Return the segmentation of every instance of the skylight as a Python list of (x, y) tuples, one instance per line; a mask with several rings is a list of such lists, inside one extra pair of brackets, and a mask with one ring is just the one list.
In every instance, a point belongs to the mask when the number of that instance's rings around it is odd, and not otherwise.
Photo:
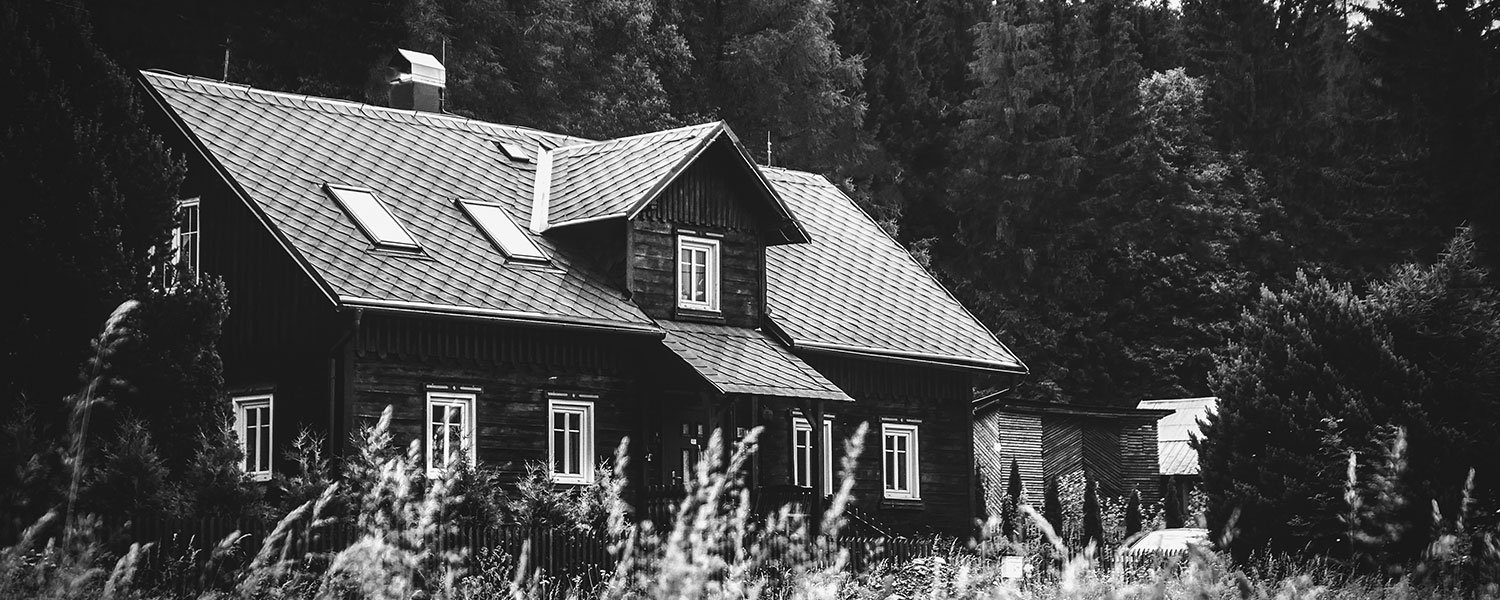
[(421, 250), (414, 239), (370, 190), (366, 189), (332, 184), (327, 184), (327, 190), (350, 216), (354, 219), (359, 228), (379, 247), (407, 250)]
[(548, 260), (547, 255), (518, 227), (501, 206), (496, 204), (462, 200), (457, 202), (485, 234), (504, 254), (508, 258), (516, 260), (544, 262)]
[(495, 144), (510, 160), (520, 162), (530, 162), (534, 159), (531, 154), (519, 145), (515, 143), (504, 141), (496, 141)]

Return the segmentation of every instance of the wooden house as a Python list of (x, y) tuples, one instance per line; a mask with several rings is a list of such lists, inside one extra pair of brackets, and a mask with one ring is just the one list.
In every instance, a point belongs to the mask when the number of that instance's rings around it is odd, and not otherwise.
[(1027, 497), (1040, 506), (1046, 484), (1076, 473), (1096, 482), (1102, 495), (1122, 496), (1138, 489), (1145, 500), (1155, 499), (1159, 489), (1157, 442), (1157, 420), (1169, 414), (1167, 410), (1066, 404), (1021, 400), (992, 395), (976, 400), (973, 435), (977, 465), (982, 478), (985, 501), (990, 514), (998, 514), (1012, 461), (1016, 463)]
[(188, 270), (223, 279), (231, 305), (221, 349), (250, 476), (265, 477), (284, 466), (279, 456), (299, 429), (310, 428), (340, 442), (392, 405), (398, 441), (420, 440), (430, 469), (440, 470), (462, 456), (517, 477), (528, 462), (543, 462), (558, 484), (585, 484), (627, 436), (636, 493), (678, 485), (716, 428), (733, 433), (765, 428), (750, 476), (757, 490), (803, 492), (816, 510), (832, 487), (834, 456), (862, 422), (869, 425), (863, 458), (853, 476), (860, 514), (890, 531), (964, 531), (975, 513), (970, 404), (976, 375), (1024, 375), (1025, 365), (834, 185), (819, 175), (756, 165), (723, 122), (609, 140), (588, 140), (441, 113), (443, 67), (429, 56), (403, 51), (394, 107), (379, 107), (149, 71), (140, 76), (165, 136), (190, 162), (181, 243)]

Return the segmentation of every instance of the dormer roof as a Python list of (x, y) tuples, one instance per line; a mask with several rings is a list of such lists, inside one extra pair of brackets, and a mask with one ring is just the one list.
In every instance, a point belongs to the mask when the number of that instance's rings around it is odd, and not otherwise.
[(800, 243), (809, 241), (805, 230), (776, 190), (765, 178), (728, 126), (723, 121), (614, 139), (558, 147), (541, 157), (533, 196), (532, 230), (540, 234), (555, 228), (616, 218), (633, 219), (696, 160), (715, 145), (731, 150), (749, 191), (763, 199), (777, 217), (782, 243)]

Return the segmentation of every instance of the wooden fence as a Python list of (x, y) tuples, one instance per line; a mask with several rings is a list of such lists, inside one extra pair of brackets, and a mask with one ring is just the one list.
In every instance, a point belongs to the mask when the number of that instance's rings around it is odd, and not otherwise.
[[(229, 577), (251, 561), (275, 526), (273, 522), (246, 519), (208, 518), (201, 519), (149, 520), (105, 519), (98, 528), (102, 541), (115, 556), (123, 553), (131, 543), (152, 544), (141, 562), (146, 583), (164, 594), (181, 598), (195, 597), (208, 589), (222, 589), (231, 584)], [(461, 557), (470, 572), (495, 566), (484, 561), (509, 560), (508, 568), (523, 566), (551, 579), (591, 585), (607, 578), (617, 565), (608, 539), (569, 529), (545, 529), (505, 524), (459, 526), (425, 544), (439, 556), (450, 552)], [(962, 546), (927, 539), (877, 535), (847, 535), (834, 539), (825, 537), (814, 542), (772, 532), (746, 543), (760, 548), (767, 567), (775, 568), (778, 562), (826, 567), (842, 555), (847, 569), (860, 573), (881, 560), (902, 565), (915, 559), (965, 552)], [(309, 531), (299, 528), (286, 538), (287, 556), (325, 562), (329, 555), (356, 543), (362, 533), (349, 523), (334, 523)], [(1164, 568), (1183, 564), (1186, 554), (1179, 552), (1100, 554), (1093, 563), (1098, 570), (1109, 571), (1117, 565), (1132, 579), (1144, 579)], [(1055, 561), (1033, 556), (1025, 578), (1033, 583), (1046, 583), (1054, 574)], [(18, 539), (22, 524), (0, 518), (0, 548)], [(213, 560), (215, 547), (237, 531), (241, 537), (227, 554)], [(740, 544), (728, 542), (714, 553), (732, 558), (745, 549)]]

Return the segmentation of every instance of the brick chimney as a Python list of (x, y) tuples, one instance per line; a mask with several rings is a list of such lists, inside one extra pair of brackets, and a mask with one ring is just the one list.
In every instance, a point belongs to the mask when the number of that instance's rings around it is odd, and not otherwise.
[(397, 54), (389, 64), (397, 73), (390, 96), (391, 106), (396, 108), (438, 113), (442, 112), (446, 75), (445, 67), (432, 55), (398, 48)]

